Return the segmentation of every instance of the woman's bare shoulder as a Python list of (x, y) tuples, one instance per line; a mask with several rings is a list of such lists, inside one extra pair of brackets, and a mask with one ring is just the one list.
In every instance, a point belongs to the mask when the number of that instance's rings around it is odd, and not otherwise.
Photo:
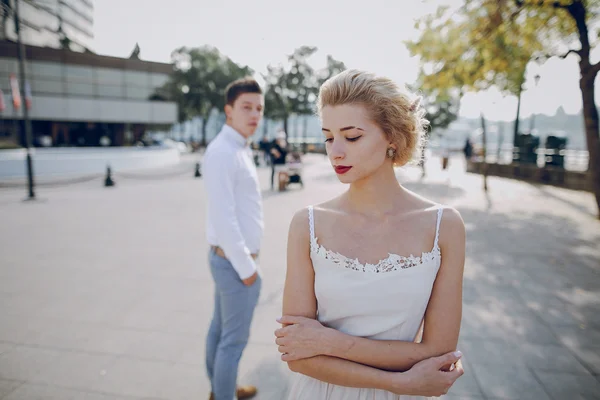
[(310, 216), (309, 208), (312, 206), (314, 218), (318, 219), (339, 213), (339, 198), (334, 198), (327, 201), (310, 206), (307, 206), (296, 211), (292, 219), (290, 226), (290, 230), (291, 230), (309, 233), (309, 214)]

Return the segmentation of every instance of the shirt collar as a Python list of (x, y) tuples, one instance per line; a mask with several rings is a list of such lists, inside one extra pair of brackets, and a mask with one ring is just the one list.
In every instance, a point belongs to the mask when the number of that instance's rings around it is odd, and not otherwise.
[(222, 129), (221, 134), (225, 136), (226, 139), (233, 142), (241, 147), (247, 147), (251, 143), (250, 139), (247, 139), (243, 136), (237, 131), (229, 125), (225, 124)]

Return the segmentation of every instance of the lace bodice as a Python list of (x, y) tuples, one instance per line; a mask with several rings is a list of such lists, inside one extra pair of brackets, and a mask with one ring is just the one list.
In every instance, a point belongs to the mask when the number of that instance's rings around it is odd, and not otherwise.
[(442, 207), (438, 208), (435, 238), (432, 250), (428, 252), (424, 252), (419, 256), (410, 255), (405, 256), (389, 253), (387, 257), (375, 264), (365, 263), (361, 263), (358, 258), (352, 259), (345, 256), (337, 252), (332, 251), (319, 244), (314, 231), (314, 214), (313, 207), (309, 205), (310, 244), (311, 255), (324, 258), (341, 267), (357, 271), (375, 273), (382, 273), (395, 271), (415, 267), (423, 264), (441, 259), (441, 252), (438, 243), (440, 223), (443, 211)]

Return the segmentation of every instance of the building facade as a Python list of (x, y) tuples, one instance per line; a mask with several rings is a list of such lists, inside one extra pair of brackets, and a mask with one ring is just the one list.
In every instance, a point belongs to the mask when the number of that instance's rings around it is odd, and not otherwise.
[[(31, 90), (29, 114), (32, 121), (33, 145), (45, 144), (70, 146), (125, 145), (137, 142), (147, 130), (166, 128), (177, 121), (177, 103), (160, 100), (160, 96), (155, 96), (156, 91), (167, 82), (173, 69), (171, 64), (103, 56), (88, 52), (81, 52), (27, 45), (26, 50), (26, 76)], [(0, 45), (0, 88), (3, 93), (5, 108), (1, 114), (0, 135), (15, 138), (23, 145), (23, 108), (14, 109), (11, 94), (11, 77), (18, 77), (18, 55), (16, 42), (2, 41)], [(23, 99), (21, 107), (25, 106), (27, 99)]]
[[(93, 40), (93, 2), (89, 0), (32, 0), (28, 1), (20, 0), (20, 18), (22, 29), (22, 39), (25, 44), (43, 47), (62, 48), (68, 48), (75, 51), (84, 51), (91, 48)], [(15, 0), (0, 0), (2, 7), (0, 11), (1, 19), (0, 40), (17, 41), (14, 22)]]

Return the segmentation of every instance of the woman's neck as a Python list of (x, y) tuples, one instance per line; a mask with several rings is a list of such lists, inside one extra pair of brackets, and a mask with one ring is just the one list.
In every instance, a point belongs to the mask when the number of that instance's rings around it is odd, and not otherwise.
[(385, 166), (373, 174), (365, 178), (351, 184), (345, 196), (348, 207), (353, 211), (374, 217), (387, 215), (397, 210), (399, 201), (401, 202), (406, 193), (397, 181), (393, 167)]

